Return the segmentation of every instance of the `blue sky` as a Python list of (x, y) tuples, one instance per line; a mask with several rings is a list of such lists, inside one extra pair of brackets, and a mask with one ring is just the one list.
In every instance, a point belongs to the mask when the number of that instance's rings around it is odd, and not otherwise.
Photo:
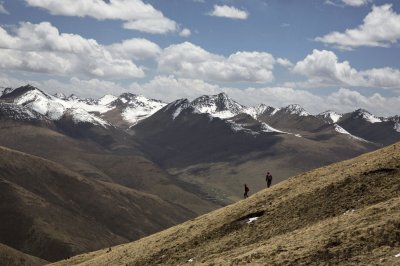
[(314, 114), (331, 108), (340, 112), (364, 108), (375, 114), (386, 116), (400, 114), (400, 55), (399, 50), (400, 28), (400, 3), (396, 1), (366, 0), (236, 0), (203, 1), (199, 0), (62, 0), (2, 0), (0, 5), (0, 86), (12, 88), (29, 82), (51, 93), (60, 91), (95, 98), (107, 94), (119, 94), (126, 91), (168, 101), (183, 98), (191, 99), (204, 94), (214, 94), (224, 91), (239, 102), (248, 105), (263, 103), (277, 107), (298, 103)]

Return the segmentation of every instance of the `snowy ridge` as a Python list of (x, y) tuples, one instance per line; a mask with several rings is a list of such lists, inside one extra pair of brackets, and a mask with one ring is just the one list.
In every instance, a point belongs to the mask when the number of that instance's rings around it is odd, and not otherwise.
[(334, 127), (335, 131), (341, 134), (343, 134), (347, 135), (352, 138), (363, 142), (370, 142), (364, 139), (353, 135), (340, 126), (336, 124), (334, 124)]
[(172, 119), (174, 120), (180, 115), (183, 110), (191, 106), (189, 101), (186, 99), (179, 99), (167, 105), (164, 111), (165, 112), (169, 110), (171, 110), (173, 111), (172, 115)]
[[(120, 112), (123, 119), (132, 125), (145, 118), (151, 115), (166, 105), (160, 101), (148, 99), (143, 96), (126, 93), (118, 97), (111, 95), (106, 95), (98, 100), (94, 100), (89, 98), (85, 99), (81, 99), (75, 95), (71, 95), (67, 97), (62, 93), (58, 93), (53, 96), (45, 93), (34, 87), (28, 85), (20, 89), (23, 93), (12, 98), (12, 102), (18, 105), (25, 106), (47, 117), (52, 120), (59, 120), (65, 114), (77, 117), (72, 121), (77, 122), (87, 122), (98, 125), (105, 126), (111, 125), (101, 118), (97, 114), (101, 115), (116, 108), (119, 103), (125, 104)], [(5, 93), (10, 94), (13, 90), (9, 89)]]
[(274, 132), (286, 134), (288, 134), (287, 132), (281, 131), (272, 127), (267, 124), (263, 122), (262, 123), (262, 131), (265, 132), (269, 132), (267, 133)]
[(306, 112), (304, 108), (297, 104), (291, 104), (286, 107), (282, 109), (284, 111), (290, 114), (295, 115), (304, 116), (308, 116), (311, 115), (307, 112)]
[(286, 134), (290, 134), (292, 133), (285, 132), (274, 128), (263, 122), (261, 122), (261, 130), (259, 131), (255, 131), (244, 127), (249, 126), (246, 124), (240, 124), (228, 119), (229, 120), (225, 120), (230, 126), (232, 130), (236, 132), (240, 131), (253, 135), (258, 135), (261, 133), (275, 133)]
[(396, 124), (395, 122), (394, 129), (395, 130), (400, 133), (400, 124), (398, 121)]
[(14, 104), (0, 102), (0, 116), (4, 114), (5, 115), (16, 120), (27, 121), (41, 120), (45, 118), (38, 113), (26, 107)]
[(393, 128), (395, 131), (400, 133), (400, 116), (395, 116), (388, 118), (385, 120), (393, 122), (394, 124)]
[(97, 102), (99, 105), (103, 105), (104, 106), (109, 104), (118, 99), (119, 98), (113, 95), (104, 95), (104, 96), (100, 98)]
[(1, 90), (1, 94), (0, 95), (3, 95), (11, 93), (14, 89), (12, 88), (6, 87), (8, 88), (2, 88)]
[(360, 109), (356, 110), (356, 117), (359, 117), (363, 119), (368, 122), (373, 123), (378, 123), (383, 122), (382, 119), (379, 118), (373, 115), (369, 112), (363, 109)]
[(52, 120), (57, 120), (61, 118), (64, 113), (66, 108), (62, 103), (63, 101), (56, 98), (52, 99), (52, 96), (45, 94), (38, 90), (30, 90), (14, 100), (14, 103), (20, 105), (28, 107), (39, 113), (48, 117)]
[(266, 112), (269, 112), (271, 116), (272, 115), (275, 114), (279, 109), (274, 108), (266, 105), (264, 104), (259, 104), (258, 106), (245, 108), (243, 111), (245, 113), (253, 117), (254, 119), (258, 119), (258, 117), (262, 114)]
[(199, 97), (191, 102), (191, 106), (200, 111), (198, 112), (211, 114), (213, 117), (217, 117), (223, 119), (227, 119), (232, 117), (240, 113), (243, 113), (246, 107), (238, 103), (232, 99), (228, 97), (228, 95), (224, 93), (221, 93), (217, 95), (206, 95)]
[[(51, 120), (59, 120), (63, 115), (67, 113), (72, 116), (72, 120), (77, 123), (80, 122), (86, 122), (103, 126), (109, 125), (110, 124), (88, 112), (105, 112), (110, 108), (94, 104), (92, 100), (82, 100), (73, 95), (67, 98), (62, 94), (57, 94), (57, 96), (52, 96), (43, 92), (38, 89), (28, 85), (26, 91), (12, 100), (13, 103), (30, 109), (42, 115), (47, 117)], [(69, 110), (75, 110), (73, 111), (67, 111)], [(6, 93), (11, 93), (12, 91)]]
[(332, 123), (337, 123), (339, 120), (343, 115), (333, 111), (329, 110), (319, 114), (318, 116), (322, 117)]
[(66, 110), (65, 115), (70, 115), (72, 118), (73, 122), (77, 124), (82, 123), (89, 123), (99, 125), (105, 128), (108, 126), (110, 126), (111, 125), (102, 119), (90, 114), (86, 111), (82, 109), (78, 109), (72, 108), (73, 109), (68, 109)]
[(225, 120), (229, 125), (234, 132), (243, 132), (252, 135), (258, 135), (261, 133), (257, 132), (256, 132), (250, 129), (245, 128), (241, 125), (236, 123), (233, 121), (229, 120)]
[[(118, 99), (126, 106), (122, 113), (123, 119), (131, 124), (131, 126), (136, 124), (140, 121), (150, 116), (165, 106), (167, 104), (157, 100), (147, 98), (141, 95), (127, 94), (122, 94)], [(111, 105), (117, 101), (117, 100), (111, 102)]]

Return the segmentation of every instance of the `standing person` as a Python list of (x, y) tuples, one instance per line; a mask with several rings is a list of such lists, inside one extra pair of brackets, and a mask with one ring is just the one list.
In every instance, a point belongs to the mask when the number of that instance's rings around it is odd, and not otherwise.
[(271, 185), (272, 181), (272, 176), (269, 171), (268, 173), (267, 171), (266, 177), (267, 187), (268, 189)]
[(248, 198), (249, 187), (248, 189), (247, 184), (244, 184), (244, 190), (245, 188), (244, 197), (245, 199)]

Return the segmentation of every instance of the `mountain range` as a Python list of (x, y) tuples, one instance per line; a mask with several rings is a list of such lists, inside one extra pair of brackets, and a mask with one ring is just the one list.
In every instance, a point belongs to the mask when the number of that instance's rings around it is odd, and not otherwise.
[[(329, 111), (314, 116), (296, 104), (280, 108), (263, 105), (248, 108), (224, 94), (202, 96), (192, 101), (181, 99), (168, 103), (128, 93), (117, 96), (107, 95), (98, 99), (86, 99), (60, 93), (51, 95), (35, 87), (29, 85), (13, 89), (5, 88), (0, 98), (0, 174), (2, 203), (0, 213), (6, 222), (0, 223), (0, 242), (9, 250), (16, 249), (24, 253), (49, 261), (54, 261), (80, 253), (134, 240), (234, 202), (241, 198), (244, 183), (248, 184), (251, 194), (265, 187), (265, 171), (273, 173), (273, 185), (291, 176), (368, 152), (396, 142), (400, 140), (400, 117), (377, 117), (365, 110), (359, 109), (349, 113), (341, 114)], [(13, 238), (6, 232), (12, 223), (17, 236)]]
[[(346, 131), (359, 133), (360, 123), (364, 126), (374, 124), (388, 128), (388, 133), (400, 132), (400, 116), (384, 117), (376, 117), (366, 110), (360, 109), (350, 113), (341, 114), (333, 111), (328, 111), (315, 115), (311, 115), (299, 105), (292, 104), (282, 108), (276, 108), (262, 104), (254, 107), (247, 107), (237, 102), (224, 93), (216, 95), (205, 95), (195, 99), (191, 102), (186, 99), (182, 99), (172, 103), (179, 110), (172, 115), (174, 119), (179, 115), (181, 110), (193, 107), (193, 112), (207, 114), (211, 117), (229, 121), (237, 115), (248, 115), (262, 124), (259, 131), (254, 131), (253, 134), (264, 132), (290, 133), (298, 131), (312, 132), (327, 124), (334, 124), (349, 129), (344, 131), (338, 128), (337, 132), (342, 134)], [(119, 96), (106, 95), (97, 100), (86, 98), (80, 98), (75, 95), (66, 96), (61, 93), (50, 95), (30, 85), (14, 89), (8, 88), (4, 89), (0, 98), (2, 103), (8, 103), (25, 107), (38, 113), (51, 120), (59, 120), (65, 116), (70, 116), (75, 123), (89, 123), (105, 127), (110, 126), (125, 129), (130, 128), (142, 121), (168, 105), (160, 100), (149, 99), (143, 96), (129, 93), (124, 93)], [(365, 140), (381, 143), (391, 142), (385, 138), (377, 139), (370, 137)], [(234, 128), (244, 130), (239, 126), (245, 126), (245, 123), (239, 123), (235, 122)], [(374, 131), (367, 127), (366, 131)]]

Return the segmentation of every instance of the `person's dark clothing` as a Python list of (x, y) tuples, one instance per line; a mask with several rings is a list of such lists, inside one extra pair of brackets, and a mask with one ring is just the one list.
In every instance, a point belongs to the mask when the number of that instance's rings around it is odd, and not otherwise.
[(272, 181), (272, 175), (268, 172), (266, 176), (267, 187), (268, 189), (271, 185)]
[(248, 198), (248, 195), (249, 189), (245, 183), (245, 189), (244, 198)]

